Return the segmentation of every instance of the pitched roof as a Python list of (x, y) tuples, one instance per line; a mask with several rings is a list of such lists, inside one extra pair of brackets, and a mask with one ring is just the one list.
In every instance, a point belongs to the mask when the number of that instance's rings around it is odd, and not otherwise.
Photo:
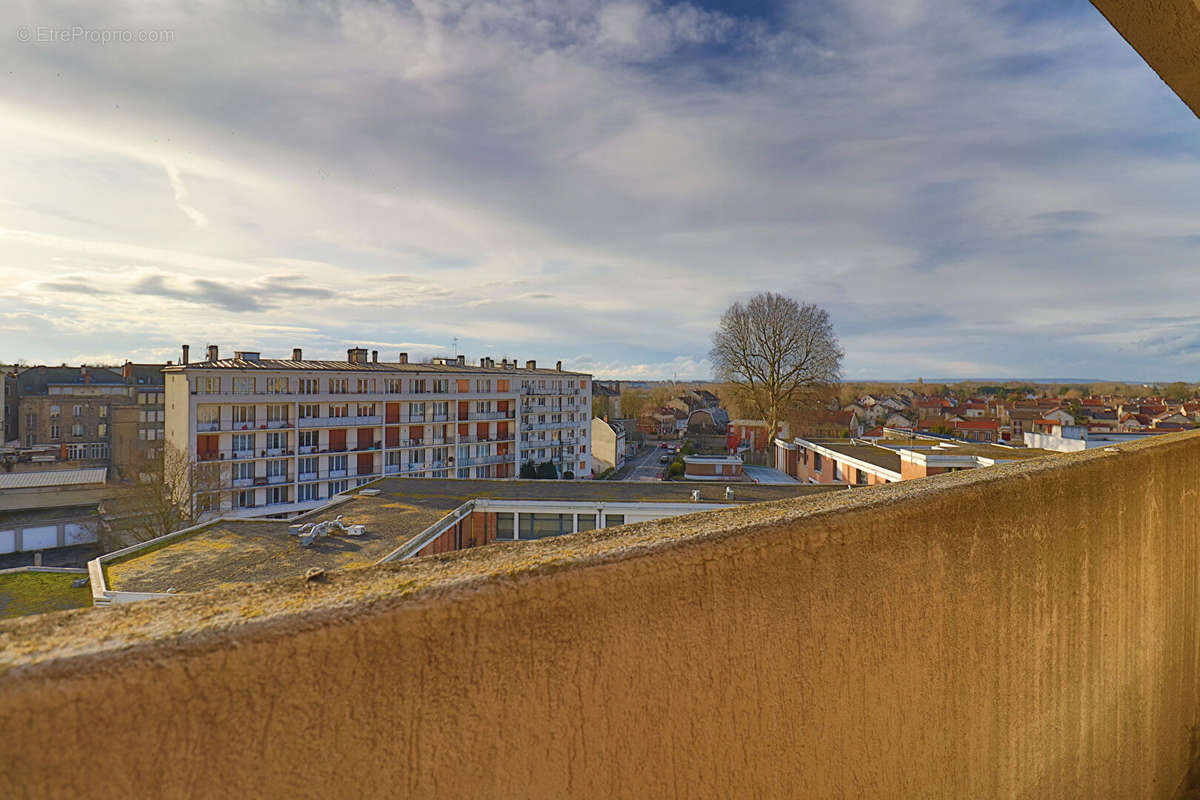
[(106, 467), (28, 472), (0, 473), (0, 490), (23, 489), (57, 486), (65, 486), (100, 483), (105, 483), (107, 472)]

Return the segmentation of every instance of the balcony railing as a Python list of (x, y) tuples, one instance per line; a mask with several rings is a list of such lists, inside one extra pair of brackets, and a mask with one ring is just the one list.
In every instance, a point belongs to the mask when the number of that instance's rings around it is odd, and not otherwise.
[(323, 417), (313, 417), (301, 418), (298, 422), (300, 428), (323, 427), (343, 427), (377, 425), (382, 424), (382, 415), (369, 416)]
[(271, 475), (267, 476), (267, 480), (268, 484), (279, 484), (287, 482), (290, 480), (287, 474), (281, 475)]

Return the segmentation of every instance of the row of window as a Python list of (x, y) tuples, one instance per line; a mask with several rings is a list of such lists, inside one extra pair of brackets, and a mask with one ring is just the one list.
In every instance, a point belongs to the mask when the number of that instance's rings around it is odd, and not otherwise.
[[(80, 438), (86, 436), (91, 436), (90, 431), (83, 423), (73, 423), (70, 427), (70, 436)], [(52, 422), (49, 427), (49, 439), (54, 440), (62, 439), (60, 425), (56, 422)], [(96, 436), (100, 437), (104, 437), (108, 435), (108, 426), (104, 423), (99, 423), (96, 427)]]
[[(86, 416), (90, 416), (90, 411), (94, 410), (97, 416), (102, 419), (107, 418), (108, 414), (108, 405), (91, 406), (78, 404), (72, 407), (72, 416), (77, 418)], [(61, 417), (61, 406), (52, 404), (49, 408), (49, 415), (52, 420)], [(35, 419), (34, 415), (31, 413), (27, 415), (27, 419)], [(27, 423), (32, 426), (34, 422), (31, 421)]]
[[(447, 394), (451, 392), (451, 378), (422, 378), (330, 377), (326, 378), (304, 377), (293, 379), (286, 377), (232, 376), (226, 384), (224, 376), (196, 376), (194, 385), (196, 392), (202, 394), (221, 394), (227, 386), (232, 394), (292, 394), (319, 394), (323, 392), (331, 394), (372, 394), (381, 391), (390, 394), (422, 394), (426, 393)], [(478, 378), (474, 379), (456, 379), (454, 387), (458, 393), (511, 392), (511, 381), (506, 379)], [(540, 388), (546, 388), (544, 379)]]

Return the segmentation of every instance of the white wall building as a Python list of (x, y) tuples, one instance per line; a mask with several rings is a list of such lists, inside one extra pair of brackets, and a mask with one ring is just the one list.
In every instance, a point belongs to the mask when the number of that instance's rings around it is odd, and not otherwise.
[(582, 478), (590, 476), (591, 375), (554, 369), (538, 369), (534, 360), (524, 365), (485, 358), (477, 365), (467, 365), (463, 356), (427, 364), (408, 363), (405, 353), (395, 362), (382, 362), (362, 348), (349, 349), (346, 361), (305, 361), (297, 348), (290, 359), (263, 359), (258, 352), (239, 351), (233, 359), (220, 359), (216, 346), (210, 346), (205, 361), (190, 362), (185, 347), (182, 363), (166, 368), (166, 441), (193, 459), (203, 477), (190, 487), (200, 508), (227, 514), (291, 514), (319, 506), (330, 497), (384, 475), (451, 478), (516, 478), (523, 461), (554, 463), (560, 477)]
[(596, 417), (591, 419), (592, 461), (592, 469), (595, 474), (599, 474), (609, 469), (620, 468), (625, 463), (626, 451), (626, 436), (624, 428), (619, 422), (609, 422), (603, 419)]

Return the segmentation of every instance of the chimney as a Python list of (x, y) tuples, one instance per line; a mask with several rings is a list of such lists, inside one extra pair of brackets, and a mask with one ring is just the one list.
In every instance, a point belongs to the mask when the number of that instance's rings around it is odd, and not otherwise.
[(207, 345), (207, 360), (210, 362), (216, 362), (219, 358), (219, 351), (217, 345)]
[(528, 360), (526, 363), (526, 368), (529, 370), (536, 370), (536, 360)]
[(563, 361), (559, 360), (556, 363), (556, 368), (555, 366), (556, 371), (562, 371), (562, 362)]
[(127, 381), (133, 378), (133, 363), (127, 360), (122, 367), (122, 377)]
[(398, 354), (398, 364), (408, 364), (408, 355), (405, 351)]
[(457, 355), (456, 362), (457, 366), (465, 366), (465, 355)]
[(508, 369), (509, 365), (508, 359), (507, 358), (503, 358), (501, 364), (503, 369)]
[(378, 364), (378, 350), (371, 350), (371, 360), (373, 364)]
[(292, 356), (291, 360), (296, 361), (302, 361), (302, 348), (294, 348), (292, 351)]
[(366, 362), (367, 350), (364, 348), (348, 348), (347, 353), (347, 359), (350, 363), (357, 364), (361, 364)]
[(91, 376), (86, 366), (83, 367), (81, 367), (81, 372), (82, 380), (84, 384), (91, 384)]
[(189, 353), (190, 347), (185, 343), (182, 347), (182, 351), (181, 364), (186, 365), (189, 363)]

